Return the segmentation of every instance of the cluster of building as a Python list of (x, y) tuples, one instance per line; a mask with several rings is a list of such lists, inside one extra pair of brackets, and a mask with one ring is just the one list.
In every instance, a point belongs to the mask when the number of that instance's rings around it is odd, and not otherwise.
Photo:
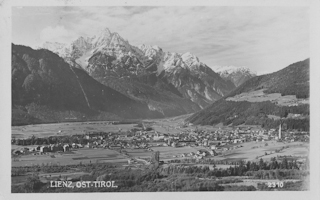
[(229, 148), (230, 144), (234, 145), (246, 142), (254, 141), (258, 142), (271, 141), (287, 141), (285, 142), (303, 141), (307, 142), (309, 137), (309, 132), (296, 132), (282, 131), (280, 126), (279, 130), (273, 129), (268, 130), (261, 128), (254, 128), (248, 127), (240, 128), (238, 127), (233, 129), (220, 129), (213, 131), (201, 130), (185, 129), (181, 129), (180, 133), (174, 134), (159, 133), (155, 131), (146, 132), (141, 131), (135, 134), (135, 136), (130, 139), (135, 139), (143, 141), (147, 141), (149, 145), (156, 145), (177, 147), (182, 146), (199, 146), (208, 147), (211, 149), (217, 149), (222, 148), (227, 150)]
[[(121, 149), (131, 148), (132, 149), (147, 149), (152, 151), (151, 147), (158, 146), (169, 146), (173, 147), (190, 146), (192, 147), (199, 146), (206, 148), (211, 155), (216, 155), (216, 150), (219, 149), (223, 151), (241, 147), (241, 143), (253, 141), (261, 141), (261, 142), (273, 140), (290, 142), (299, 141), (309, 141), (309, 132), (297, 132), (282, 131), (280, 126), (278, 130), (274, 129), (267, 130), (262, 128), (242, 127), (223, 129), (220, 128), (215, 130), (198, 130), (197, 128), (187, 127), (177, 127), (178, 133), (171, 134), (169, 133), (160, 133), (152, 129), (148, 131), (144, 129), (132, 129), (131, 131), (124, 133), (118, 132), (120, 133), (93, 132), (77, 135), (72, 135), (73, 140), (78, 142), (73, 142), (43, 145), (38, 145), (37, 147), (29, 149), (29, 151), (39, 151), (40, 153), (51, 152), (65, 152), (70, 150), (70, 148), (98, 148)], [(205, 156), (203, 152), (196, 155), (200, 156)]]
[(70, 145), (68, 144), (61, 144), (62, 143), (58, 144), (42, 145), (39, 145), (35, 147), (29, 147), (31, 148), (25, 147), (21, 149), (14, 150), (13, 153), (17, 155), (22, 154), (30, 153), (34, 153), (38, 152), (40, 154), (48, 152), (65, 152), (70, 151)]
[(182, 157), (180, 158), (189, 157), (199, 159), (201, 159), (207, 156), (217, 156), (218, 154), (215, 150), (211, 149), (205, 150), (207, 149), (202, 149), (200, 150), (196, 151), (198, 152), (183, 153), (180, 155), (173, 155), (173, 158)]

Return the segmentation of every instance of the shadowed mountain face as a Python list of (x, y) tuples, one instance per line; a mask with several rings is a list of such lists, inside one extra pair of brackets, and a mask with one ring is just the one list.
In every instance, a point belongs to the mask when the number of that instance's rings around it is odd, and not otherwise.
[(201, 63), (195, 68), (188, 67), (184, 68), (179, 66), (166, 70), (162, 71), (159, 77), (165, 80), (170, 83), (186, 98), (190, 99), (194, 102), (198, 104), (202, 108), (203, 108), (209, 105), (213, 102), (219, 99), (223, 96), (229, 93), (234, 86), (234, 84), (229, 81), (225, 81), (217, 74), (213, 71), (207, 66)]
[[(307, 130), (309, 129), (309, 59), (307, 59), (290, 65), (282, 70), (269, 74), (253, 77), (241, 85), (232, 92), (203, 110), (196, 113), (187, 119), (187, 121), (197, 124), (216, 124), (221, 122), (225, 125), (237, 125), (242, 124), (261, 125), (264, 127), (275, 127), (279, 125), (279, 120), (273, 120), (274, 116), (279, 119), (288, 124), (288, 128)], [(292, 117), (293, 115), (299, 117)]]
[(96, 35), (90, 38), (81, 37), (69, 45), (57, 44), (56, 49), (54, 44), (47, 44), (44, 47), (57, 53), (73, 66), (80, 67), (99, 82), (114, 89), (131, 98), (136, 99), (148, 104), (149, 109), (158, 111), (165, 116), (170, 116), (194, 112), (209, 105), (213, 102), (227, 94), (236, 87), (231, 81), (223, 79), (210, 68), (189, 52), (182, 54), (168, 52), (164, 52), (160, 47), (156, 46), (141, 45), (137, 47), (130, 45), (128, 41), (123, 39), (117, 32), (111, 33), (109, 29), (105, 29)]
[(13, 115), (13, 125), (15, 122), (15, 113), (18, 113), (19, 119), (24, 114), (27, 119), (37, 119), (36, 121), (50, 122), (59, 121), (64, 121), (68, 119), (84, 120), (91, 119), (138, 118), (159, 117), (164, 116), (160, 113), (155, 111), (151, 111), (145, 103), (132, 99), (125, 95), (117, 91), (98, 82), (81, 69), (73, 68), (60, 57), (48, 50), (34, 50), (28, 47), (16, 45), (12, 45), (12, 93)]

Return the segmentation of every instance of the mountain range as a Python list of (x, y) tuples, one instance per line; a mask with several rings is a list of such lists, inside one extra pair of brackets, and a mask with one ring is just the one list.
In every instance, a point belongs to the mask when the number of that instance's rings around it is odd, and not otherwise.
[(21, 124), (42, 123), (76, 120), (111, 120), (129, 118), (156, 118), (180, 115), (194, 112), (209, 105), (234, 89), (235, 85), (231, 82), (223, 79), (209, 67), (203, 63), (194, 55), (190, 53), (181, 54), (177, 53), (165, 52), (158, 46), (141, 45), (137, 47), (131, 45), (117, 33), (112, 33), (107, 29), (103, 29), (96, 35), (92, 37), (80, 37), (69, 44), (65, 44), (54, 42), (45, 42), (41, 48), (35, 50), (25, 46), (12, 44), (12, 124), (17, 125)]
[(56, 54), (44, 49), (38, 50), (34, 50), (29, 47), (12, 44), (12, 124), (17, 125), (22, 124), (67, 121), (71, 119), (80, 121), (85, 120), (112, 120), (126, 118), (151, 118), (164, 116), (160, 113), (149, 109), (148, 105), (142, 102), (132, 99), (121, 93), (113, 89), (98, 82), (82, 70), (71, 66)]
[(145, 102), (151, 109), (159, 111), (165, 116), (190, 113), (204, 108), (231, 91), (237, 87), (229, 80), (225, 80), (218, 74), (205, 64), (199, 60), (199, 58), (189, 52), (181, 54), (177, 53), (165, 52), (158, 46), (142, 45), (138, 47), (131, 45), (116, 32), (112, 32), (107, 28), (102, 30), (96, 35), (92, 37), (80, 37), (69, 44), (51, 43), (44, 43), (43, 48), (55, 52), (71, 65), (87, 72), (88, 74), (101, 83), (114, 89), (131, 98)]
[(303, 121), (308, 120), (309, 74), (309, 60), (302, 61), (291, 65), (275, 73), (259, 76), (245, 67), (222, 67), (214, 71), (191, 52), (182, 53), (166, 52), (159, 46), (144, 45), (134, 46), (124, 39), (117, 33), (105, 28), (93, 37), (81, 37), (67, 44), (52, 42), (45, 42), (42, 47), (36, 50), (20, 45), (12, 45), (12, 124), (16, 125), (23, 124), (67, 121), (136, 119), (168, 117), (192, 113), (196, 113), (187, 119), (190, 123), (201, 124), (216, 124), (220, 122), (226, 125), (255, 124), (266, 126), (272, 126), (278, 123), (274, 121), (274, 117), (285, 119), (292, 114), (299, 114)]

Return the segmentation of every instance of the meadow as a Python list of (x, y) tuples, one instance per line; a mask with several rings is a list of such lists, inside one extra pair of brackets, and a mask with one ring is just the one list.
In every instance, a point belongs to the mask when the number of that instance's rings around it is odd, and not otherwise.
[(47, 164), (52, 165), (50, 164), (67, 165), (76, 164), (83, 163), (81, 164), (96, 163), (127, 163), (128, 158), (114, 150), (100, 148), (98, 149), (84, 148), (82, 149), (72, 150), (71, 153), (50, 153), (42, 155), (33, 155), (33, 154), (21, 156), (16, 159), (16, 161), (12, 161), (12, 167), (23, 166), (27, 166)]
[(62, 135), (66, 135), (83, 134), (89, 131), (113, 132), (126, 131), (130, 130), (137, 124), (116, 124), (114, 125), (107, 122), (71, 122), (69, 123), (64, 123), (42, 124), (29, 125), (19, 126), (12, 126), (12, 137), (19, 138), (27, 138), (33, 135), (37, 137), (44, 137)]

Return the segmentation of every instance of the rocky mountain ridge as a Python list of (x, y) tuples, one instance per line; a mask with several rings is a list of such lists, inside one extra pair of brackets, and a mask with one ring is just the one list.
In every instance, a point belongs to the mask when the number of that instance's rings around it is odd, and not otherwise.
[[(223, 79), (209, 67), (200, 61), (199, 58), (189, 52), (183, 54), (166, 52), (157, 46), (143, 45), (136, 47), (131, 45), (117, 33), (105, 28), (95, 36), (88, 38), (81, 37), (75, 41), (71, 43), (70, 57), (66, 54), (58, 54), (71, 64), (80, 66), (91, 76), (100, 82), (116, 89), (126, 95), (133, 98), (137, 98), (148, 103), (150, 96), (146, 98), (137, 95), (134, 91), (129, 90), (125, 91), (113, 86), (110, 82), (105, 80), (111, 78), (126, 79), (130, 79), (137, 85), (145, 85), (142, 87), (161, 85), (162, 88), (155, 87), (156, 90), (166, 90), (171, 87), (169, 94), (174, 90), (175, 94), (192, 102), (198, 105), (198, 109), (203, 108), (225, 95), (234, 89), (235, 85), (229, 80)], [(151, 99), (156, 101), (157, 97)], [(162, 108), (155, 108), (160, 110)]]

